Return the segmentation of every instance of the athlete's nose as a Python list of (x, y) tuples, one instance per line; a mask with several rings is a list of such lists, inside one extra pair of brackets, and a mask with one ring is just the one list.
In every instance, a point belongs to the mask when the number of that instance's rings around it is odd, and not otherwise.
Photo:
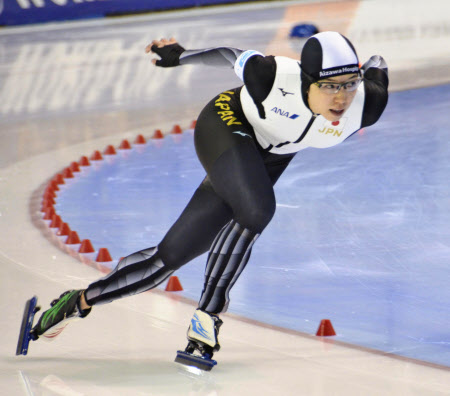
[(347, 95), (345, 90), (344, 89), (340, 89), (335, 95), (334, 93), (334, 98), (333, 98), (335, 103), (337, 104), (341, 104), (345, 103), (347, 99)]

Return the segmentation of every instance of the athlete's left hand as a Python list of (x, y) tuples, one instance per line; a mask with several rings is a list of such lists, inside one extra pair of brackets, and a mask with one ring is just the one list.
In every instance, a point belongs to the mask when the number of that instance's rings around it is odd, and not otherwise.
[(374, 68), (382, 69), (386, 71), (387, 73), (388, 68), (386, 62), (383, 57), (378, 55), (373, 55), (375, 56), (371, 56), (371, 58), (362, 65), (361, 69), (365, 72), (369, 69), (373, 67)]
[(145, 52), (147, 53), (151, 52), (155, 53), (161, 57), (161, 59), (152, 59), (152, 63), (157, 66), (166, 67), (173, 67), (179, 65), (179, 61), (180, 55), (186, 50), (177, 43), (176, 39), (172, 37), (168, 40), (164, 38), (160, 40), (154, 40), (146, 47)]

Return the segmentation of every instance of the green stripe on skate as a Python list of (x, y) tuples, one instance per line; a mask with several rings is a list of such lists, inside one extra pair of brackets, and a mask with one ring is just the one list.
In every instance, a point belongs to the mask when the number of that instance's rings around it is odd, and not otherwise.
[(62, 297), (60, 299), (55, 306), (50, 309), (44, 313), (42, 318), (41, 325), (41, 329), (46, 328), (47, 323), (51, 320), (53, 321), (61, 309), (68, 300), (75, 294), (79, 292), (75, 291)]

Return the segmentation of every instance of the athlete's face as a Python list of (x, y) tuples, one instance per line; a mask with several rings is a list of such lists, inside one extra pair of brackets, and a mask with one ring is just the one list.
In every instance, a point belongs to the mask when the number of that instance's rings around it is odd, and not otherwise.
[(322, 115), (325, 118), (330, 121), (338, 121), (343, 116), (345, 112), (350, 106), (356, 94), (357, 90), (352, 91), (344, 87), (346, 86), (341, 87), (337, 93), (330, 93), (330, 91), (327, 87), (327, 83), (334, 84), (350, 83), (349, 86), (354, 81), (358, 81), (359, 77), (357, 73), (353, 74), (348, 74), (324, 79), (310, 85), (308, 96), (308, 103), (310, 108), (313, 113)]

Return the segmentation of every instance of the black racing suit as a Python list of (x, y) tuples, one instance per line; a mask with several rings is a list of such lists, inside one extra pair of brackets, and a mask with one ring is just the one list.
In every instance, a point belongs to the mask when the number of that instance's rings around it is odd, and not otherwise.
[[(240, 103), (239, 94), (242, 86), (219, 94), (207, 104), (198, 117), (194, 136), (196, 152), (206, 172), (205, 178), (178, 219), (158, 245), (132, 254), (122, 259), (113, 272), (89, 286), (85, 292), (88, 305), (108, 302), (128, 295), (132, 295), (155, 287), (169, 277), (173, 272), (199, 255), (209, 251), (206, 267), (204, 285), (199, 308), (209, 313), (220, 313), (226, 311), (229, 303), (229, 292), (248, 262), (253, 244), (273, 217), (276, 205), (273, 187), (295, 154), (276, 155), (263, 150), (256, 140), (254, 130), (245, 117)], [(255, 103), (261, 103), (268, 95), (275, 79), (276, 65), (273, 57), (253, 56), (247, 63), (244, 70), (244, 82)], [(362, 126), (371, 125), (378, 119), (386, 106), (388, 81), (386, 70), (372, 67), (365, 74), (366, 103), (364, 109)]]

